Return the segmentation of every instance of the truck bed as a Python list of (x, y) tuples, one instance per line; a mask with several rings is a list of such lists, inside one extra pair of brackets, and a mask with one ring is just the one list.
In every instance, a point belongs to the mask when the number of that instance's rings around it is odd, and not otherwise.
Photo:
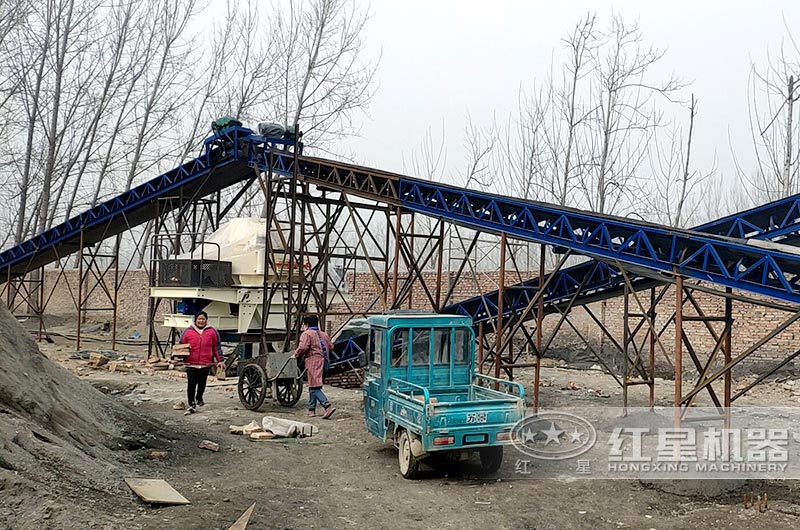
[(432, 451), (505, 444), (510, 443), (510, 433), (513, 427), (524, 416), (524, 390), (521, 385), (478, 375), (481, 380), (510, 390), (506, 392), (474, 384), (439, 389), (422, 387), (399, 379), (391, 379), (386, 417), (396, 424), (420, 436), (426, 451)]

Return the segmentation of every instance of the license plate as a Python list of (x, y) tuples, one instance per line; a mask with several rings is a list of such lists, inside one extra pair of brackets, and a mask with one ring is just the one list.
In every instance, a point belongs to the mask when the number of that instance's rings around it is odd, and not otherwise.
[(487, 415), (484, 411), (479, 413), (468, 413), (466, 416), (466, 424), (482, 424), (487, 422)]

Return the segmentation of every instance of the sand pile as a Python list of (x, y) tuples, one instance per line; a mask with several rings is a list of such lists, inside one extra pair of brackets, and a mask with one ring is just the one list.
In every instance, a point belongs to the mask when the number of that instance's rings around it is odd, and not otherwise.
[[(0, 522), (24, 513), (36, 512), (38, 506), (52, 495), (56, 502), (67, 504), (85, 497), (89, 493), (118, 492), (122, 476), (120, 461), (133, 458), (127, 450), (145, 447), (162, 447), (166, 442), (158, 426), (130, 410), (79, 379), (43, 355), (37, 346), (4, 305), (0, 304), (0, 495), (4, 511), (0, 513)], [(22, 528), (33, 522), (26, 517), (25, 523), (13, 528)]]

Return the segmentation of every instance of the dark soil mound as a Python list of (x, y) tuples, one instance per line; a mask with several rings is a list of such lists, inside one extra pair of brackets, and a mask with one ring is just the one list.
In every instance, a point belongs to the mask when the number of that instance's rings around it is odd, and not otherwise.
[(77, 501), (88, 493), (119, 492), (122, 475), (121, 462), (130, 461), (129, 449), (164, 446), (166, 442), (160, 427), (135, 413), (72, 374), (42, 354), (34, 342), (4, 305), (0, 304), (0, 500), (0, 529), (4, 520), (11, 528), (48, 528), (47, 524), (36, 523), (38, 518), (49, 519), (49, 511), (59, 510), (67, 505), (74, 511)]

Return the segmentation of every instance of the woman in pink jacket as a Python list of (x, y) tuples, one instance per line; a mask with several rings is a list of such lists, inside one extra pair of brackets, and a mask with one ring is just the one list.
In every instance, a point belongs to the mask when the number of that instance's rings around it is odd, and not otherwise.
[(222, 355), (220, 335), (217, 330), (207, 324), (207, 313), (201, 311), (194, 317), (194, 324), (185, 330), (180, 339), (180, 344), (190, 344), (190, 353), (186, 360), (188, 409), (185, 414), (191, 414), (195, 412), (196, 408), (204, 406), (203, 395), (210, 370), (215, 361), (220, 368), (224, 367)]
[(328, 400), (322, 390), (323, 382), (325, 361), (329, 359), (333, 347), (330, 337), (323, 331), (319, 331), (319, 321), (317, 315), (309, 315), (303, 318), (305, 328), (299, 339), (297, 348), (294, 356), (299, 359), (304, 359), (309, 390), (309, 400), (307, 416), (314, 417), (317, 402), (324, 408), (323, 418), (328, 419), (336, 410)]

